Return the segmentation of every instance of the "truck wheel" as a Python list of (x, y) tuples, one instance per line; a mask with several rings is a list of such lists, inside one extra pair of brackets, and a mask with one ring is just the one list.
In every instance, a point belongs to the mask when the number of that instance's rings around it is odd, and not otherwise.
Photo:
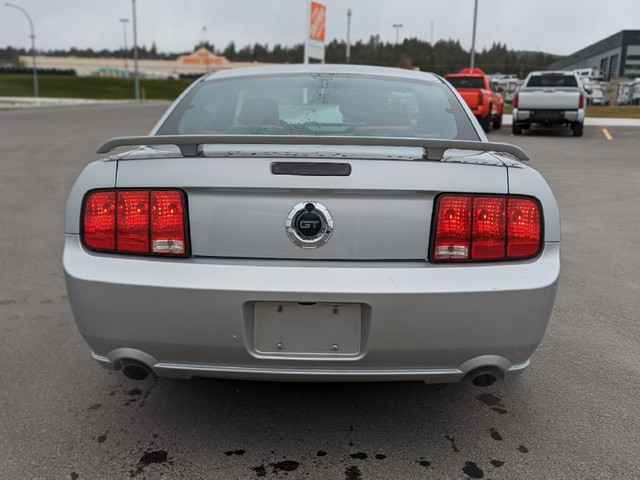
[(493, 125), (492, 125), (494, 129), (501, 129), (503, 117), (503, 113), (501, 112), (499, 116), (499, 117), (493, 119)]
[(487, 133), (490, 131), (491, 127), (491, 118), (490, 113), (483, 117), (482, 117), (478, 119), (481, 126), (484, 132)]
[(583, 123), (579, 123), (577, 122), (573, 124), (573, 135), (579, 137), (583, 135)]
[(520, 135), (522, 132), (522, 127), (519, 125), (515, 123), (513, 123), (512, 126), (512, 133), (515, 135)]

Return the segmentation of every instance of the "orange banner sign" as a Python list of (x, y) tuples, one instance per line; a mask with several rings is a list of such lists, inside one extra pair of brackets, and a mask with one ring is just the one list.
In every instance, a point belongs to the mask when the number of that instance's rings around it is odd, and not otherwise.
[(311, 4), (310, 33), (310, 39), (319, 41), (324, 42), (325, 38), (326, 12), (326, 6), (322, 4), (312, 1)]

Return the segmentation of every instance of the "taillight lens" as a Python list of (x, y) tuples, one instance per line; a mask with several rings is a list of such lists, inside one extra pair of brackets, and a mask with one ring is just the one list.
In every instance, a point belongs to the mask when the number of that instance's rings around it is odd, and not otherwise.
[(122, 191), (117, 193), (117, 213), (116, 220), (117, 246), (116, 250), (120, 252), (145, 253), (149, 253), (149, 191)]
[(151, 191), (151, 249), (153, 253), (160, 254), (174, 254), (181, 255), (186, 253), (184, 210), (182, 195), (180, 191)]
[(90, 249), (116, 253), (132, 253), (158, 255), (188, 256), (186, 230), (185, 197), (181, 190), (125, 190), (115, 189), (91, 192), (85, 197), (81, 222), (83, 243)]
[(446, 197), (440, 197), (437, 219), (434, 249), (434, 259), (468, 259), (470, 255), (471, 221), (471, 199), (468, 197), (458, 197), (448, 196)]
[(537, 203), (530, 199), (517, 198), (513, 198), (508, 201), (509, 206), (507, 216), (507, 258), (518, 258), (531, 257), (537, 254), (540, 250), (542, 237), (541, 232), (541, 214)]
[(532, 198), (512, 196), (464, 195), (453, 195), (445, 194), (437, 199), (434, 214), (433, 238), (430, 259), (439, 262), (464, 261), (481, 261), (531, 258), (539, 253), (542, 247), (542, 221), (539, 203)]
[(579, 100), (579, 108), (584, 108), (584, 103), (585, 97), (584, 93), (580, 93)]
[(506, 202), (505, 198), (499, 197), (478, 197), (472, 200), (473, 205), (473, 209), (471, 217), (473, 225), (471, 237), (471, 258), (494, 259), (498, 259), (503, 258), (505, 250), (505, 206)]
[(518, 108), (519, 98), (519, 94), (517, 91), (514, 95), (512, 104), (513, 108)]
[(113, 191), (102, 191), (93, 193), (85, 198), (83, 209), (83, 237), (85, 244), (91, 248), (98, 250), (115, 250), (116, 246), (116, 193)]

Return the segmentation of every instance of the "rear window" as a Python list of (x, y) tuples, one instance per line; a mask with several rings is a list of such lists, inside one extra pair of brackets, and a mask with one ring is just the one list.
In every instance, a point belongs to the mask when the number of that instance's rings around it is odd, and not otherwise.
[(483, 89), (485, 86), (483, 78), (479, 77), (447, 77), (446, 80), (450, 82), (456, 89), (463, 89), (467, 88), (472, 89)]
[(572, 75), (568, 75), (551, 74), (547, 75), (539, 75), (531, 76), (527, 84), (528, 87), (576, 87), (577, 83), (576, 78)]
[(170, 114), (157, 133), (165, 135), (188, 134), (339, 135), (360, 136), (406, 137), (479, 140), (478, 136), (457, 98), (447, 86), (439, 82), (425, 82), (385, 78), (375, 78), (353, 75), (318, 74), (298, 75), (270, 75), (228, 79), (212, 79), (198, 83), (182, 100)]

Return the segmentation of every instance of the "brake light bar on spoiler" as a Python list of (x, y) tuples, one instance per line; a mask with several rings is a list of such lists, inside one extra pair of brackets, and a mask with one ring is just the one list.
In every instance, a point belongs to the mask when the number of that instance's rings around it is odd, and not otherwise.
[(152, 136), (118, 137), (106, 141), (97, 150), (97, 154), (105, 154), (116, 148), (124, 146), (173, 145), (178, 146), (183, 157), (201, 156), (203, 152), (202, 146), (208, 144), (225, 144), (258, 145), (272, 144), (281, 145), (307, 145), (356, 146), (419, 147), (424, 149), (428, 160), (442, 161), (445, 151), (452, 149), (504, 153), (512, 156), (521, 161), (528, 161), (529, 157), (523, 150), (516, 146), (503, 143), (475, 141), (451, 140), (412, 138), (343, 136), (322, 136), (294, 135), (290, 136), (258, 135), (158, 135)]

